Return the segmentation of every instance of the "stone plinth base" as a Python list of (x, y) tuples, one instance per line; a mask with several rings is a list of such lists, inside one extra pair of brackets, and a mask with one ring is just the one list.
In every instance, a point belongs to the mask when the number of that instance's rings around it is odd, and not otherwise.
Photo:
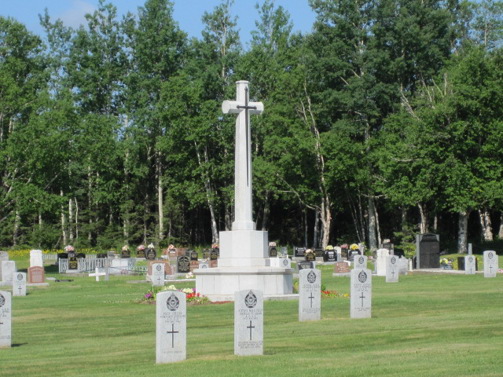
[(210, 269), (198, 269), (194, 271), (196, 278), (196, 291), (201, 294), (209, 298), (212, 302), (225, 301), (234, 301), (234, 292), (248, 289), (253, 289), (262, 291), (265, 299), (292, 299), (298, 297), (297, 295), (292, 295), (293, 289), (293, 270), (291, 269), (268, 267), (221, 267)]

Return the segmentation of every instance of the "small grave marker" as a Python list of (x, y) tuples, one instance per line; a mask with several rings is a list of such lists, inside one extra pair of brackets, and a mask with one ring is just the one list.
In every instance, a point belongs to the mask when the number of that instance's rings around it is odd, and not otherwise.
[(234, 314), (234, 354), (240, 356), (259, 355), (263, 355), (263, 295), (262, 291), (256, 290), (244, 290), (235, 293)]
[(28, 268), (28, 283), (33, 284), (40, 284), (45, 282), (45, 273), (44, 268), (39, 266), (34, 266), (36, 267), (32, 267)]
[(26, 273), (16, 272), (13, 281), (13, 286), (12, 293), (13, 291), (13, 296), (26, 296)]
[(173, 291), (165, 291), (157, 294), (156, 303), (156, 363), (168, 363), (182, 361), (186, 359), (186, 296), (183, 292)]
[(476, 272), (476, 257), (471, 254), (468, 255), (464, 257), (465, 263), (465, 274), (475, 274)]
[(0, 348), (6, 348), (11, 347), (11, 339), (12, 335), (11, 326), (12, 301), (11, 297), (11, 293), (6, 291), (0, 291)]
[(151, 279), (153, 287), (154, 286), (163, 286), (164, 284), (165, 272), (165, 267), (164, 263), (154, 263), (152, 266), (152, 274)]
[(354, 258), (354, 269), (366, 269), (367, 267), (367, 256), (363, 255), (356, 255)]
[(488, 250), (483, 252), (484, 260), (484, 277), (487, 278), (491, 278), (496, 277), (497, 272), (498, 268), (498, 256), (496, 252), (492, 250)]
[(350, 304), (350, 318), (371, 318), (371, 307), (372, 285), (372, 277), (370, 269), (354, 269), (351, 271)]
[(14, 275), (16, 271), (16, 265), (15, 261), (3, 261), (1, 262), (0, 263), (0, 267), (2, 271), (1, 276), (2, 276), (2, 280), (3, 282), (9, 284), (7, 285), (12, 285), (12, 282), (14, 278)]
[(107, 275), (106, 272), (101, 270), (100, 268), (96, 267), (95, 269), (95, 273), (90, 273), (89, 276), (91, 277), (95, 277), (97, 282), (100, 281), (100, 277), (102, 276), (106, 276)]
[(299, 321), (304, 321), (321, 320), (321, 271), (316, 269), (304, 269), (299, 272)]
[(399, 280), (399, 259), (397, 256), (393, 255), (389, 255), (387, 258), (386, 275), (386, 282), (391, 283), (398, 282)]

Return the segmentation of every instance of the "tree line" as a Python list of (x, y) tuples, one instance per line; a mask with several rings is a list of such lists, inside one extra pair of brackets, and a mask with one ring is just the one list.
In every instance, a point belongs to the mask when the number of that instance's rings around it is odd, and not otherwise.
[(457, 250), (465, 252), (468, 239), (487, 241), (503, 236), (503, 101), (502, 2), (490, 0), (475, 2), (452, 0), (308, 0), (317, 17), (310, 33), (295, 33), (288, 12), (270, 0), (257, 3), (259, 17), (248, 48), (242, 48), (232, 0), (226, 0), (202, 17), (204, 28), (199, 38), (189, 38), (173, 17), (173, 3), (167, 0), (147, 0), (134, 16), (131, 12), (119, 19), (114, 4), (101, 0), (96, 12), (86, 15), (86, 25), (71, 29), (45, 12), (39, 19), (45, 31), (43, 36), (33, 35), (18, 21), (0, 16), (0, 245), (11, 247), (27, 245), (53, 249), (70, 243), (77, 246), (108, 248), (150, 242), (165, 246), (171, 243), (198, 245), (218, 243), (218, 231), (231, 228), (233, 212), (234, 117), (221, 114), (221, 102), (235, 97), (235, 80), (249, 80), (251, 98), (264, 103), (265, 112), (252, 120), (254, 215), (258, 229), (268, 230), (270, 239), (285, 244), (321, 247), (348, 242), (365, 242), (370, 249), (376, 249), (385, 237), (397, 243), (413, 240), (414, 233), (439, 232), (444, 239), (457, 241)]

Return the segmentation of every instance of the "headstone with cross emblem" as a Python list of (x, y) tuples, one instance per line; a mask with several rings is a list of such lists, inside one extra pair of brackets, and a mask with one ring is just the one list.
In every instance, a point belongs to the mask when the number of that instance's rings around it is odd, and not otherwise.
[(234, 354), (240, 356), (259, 355), (263, 355), (263, 295), (262, 291), (256, 290), (244, 290), (235, 293), (234, 314)]
[(354, 256), (354, 268), (357, 269), (366, 269), (367, 267), (367, 256), (363, 255), (358, 255)]
[(152, 266), (152, 273), (151, 277), (152, 285), (155, 286), (162, 286), (164, 285), (165, 275), (165, 267), (164, 263), (154, 263)]
[(304, 321), (321, 320), (321, 271), (317, 269), (304, 269), (299, 271), (299, 321)]
[(497, 272), (498, 268), (498, 256), (496, 252), (496, 251), (491, 250), (487, 250), (483, 252), (484, 260), (484, 277), (489, 278), (496, 277)]
[(389, 255), (387, 258), (386, 277), (386, 282), (390, 283), (394, 283), (399, 281), (399, 272), (400, 268), (399, 263), (399, 259), (397, 256), (393, 255)]
[(183, 292), (175, 291), (164, 291), (157, 294), (156, 301), (156, 363), (168, 363), (186, 360), (186, 296)]
[(372, 279), (372, 275), (370, 269), (354, 269), (351, 271), (350, 286), (350, 318), (371, 318)]
[(13, 283), (13, 289), (12, 287), (13, 296), (26, 296), (26, 288), (27, 284), (26, 273), (16, 272), (14, 276)]
[(11, 347), (11, 339), (12, 335), (11, 326), (12, 302), (11, 293), (6, 291), (0, 291), (0, 348), (6, 348)]
[(465, 265), (465, 274), (476, 274), (476, 257), (472, 254), (470, 254), (464, 257)]

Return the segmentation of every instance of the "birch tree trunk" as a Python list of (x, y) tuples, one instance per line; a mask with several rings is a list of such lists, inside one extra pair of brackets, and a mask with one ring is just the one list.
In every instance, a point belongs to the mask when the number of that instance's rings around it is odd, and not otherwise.
[[(64, 205), (61, 205), (61, 228), (62, 232), (63, 248), (66, 244), (67, 246), (67, 241), (66, 222), (66, 217), (65, 212)], [(63, 191), (60, 191), (60, 196), (63, 197), (64, 195)]]
[(162, 178), (163, 171), (162, 166), (162, 155), (160, 151), (157, 151), (156, 156), (156, 169), (158, 205), (158, 239), (160, 243), (164, 238), (164, 203), (163, 198), (164, 198)]
[(377, 246), (376, 227), (377, 222), (376, 217), (375, 203), (372, 195), (369, 195), (368, 202), (368, 230), (369, 248), (371, 252), (377, 250)]
[(15, 214), (14, 224), (13, 231), (13, 246), (16, 246), (18, 241), (20, 225), (21, 219), (20, 214), (18, 209), (16, 207)]
[(465, 211), (459, 212), (458, 227), (458, 253), (462, 253), (462, 254), (467, 252), (467, 237), (468, 219), (471, 211), (469, 210)]
[(498, 236), (499, 239), (503, 239), (503, 212), (501, 212), (500, 215), (500, 225), (499, 229)]
[(488, 210), (486, 209), (482, 209), (484, 210), (478, 210), (482, 233), (482, 239), (487, 242), (489, 241), (493, 241), (493, 236), (492, 225), (490, 215)]
[(429, 228), (428, 219), (428, 215), (426, 206), (420, 203), (419, 202), (418, 206), (420, 214), (420, 233), (423, 234), (428, 232)]

